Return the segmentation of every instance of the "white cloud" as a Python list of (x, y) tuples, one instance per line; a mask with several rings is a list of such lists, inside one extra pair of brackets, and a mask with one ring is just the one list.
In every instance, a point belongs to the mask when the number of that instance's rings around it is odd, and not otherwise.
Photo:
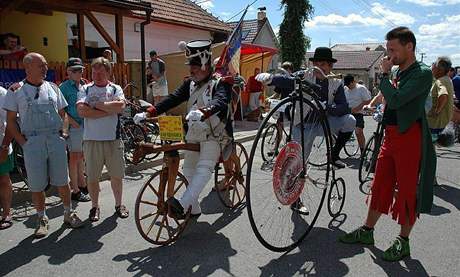
[(208, 10), (209, 10), (214, 7), (214, 5), (213, 1), (210, 0), (203, 2), (201, 0), (198, 0), (194, 2), (201, 1), (197, 3), (199, 4), (198, 5), (202, 7), (203, 9)]
[(407, 2), (413, 3), (418, 5), (430, 7), (428, 6), (434, 6), (451, 5), (460, 4), (460, 0), (404, 0)]
[(229, 19), (233, 14), (229, 12), (220, 12), (220, 14), (219, 12), (220, 16), (222, 19), (223, 20), (225, 21)]
[(440, 16), (440, 13), (433, 12), (429, 14), (427, 14), (427, 17), (435, 17)]
[(373, 3), (372, 6), (371, 11), (376, 15), (383, 16), (386, 20), (391, 22), (395, 24), (396, 25), (403, 25), (412, 24), (416, 21), (413, 17), (408, 14), (403, 13), (399, 12), (395, 12), (387, 8), (381, 4), (379, 3)]
[(374, 38), (369, 37), (362, 40), (365, 40), (363, 41), (370, 42), (377, 42), (380, 40), (376, 38)]
[(407, 14), (392, 11), (379, 3), (373, 3), (372, 6), (371, 11), (374, 16), (364, 16), (360, 14), (356, 14), (354, 13), (344, 16), (333, 13), (325, 16), (324, 15), (316, 16), (310, 21), (306, 23), (306, 27), (314, 27), (319, 25), (330, 26), (338, 26), (343, 25), (347, 26), (352, 25), (377, 26), (382, 26), (389, 25), (390, 22), (396, 25), (408, 25), (414, 23), (415, 19), (411, 16)]
[(460, 37), (460, 28), (453, 28), (453, 26), (460, 26), (460, 14), (452, 16), (447, 16), (438, 23), (422, 24), (418, 29), (418, 34), (416, 34), (417, 42), (419, 50), (428, 54), (428, 56), (435, 58), (440, 55), (445, 55), (450, 56), (454, 64), (460, 64), (460, 54), (458, 53)]

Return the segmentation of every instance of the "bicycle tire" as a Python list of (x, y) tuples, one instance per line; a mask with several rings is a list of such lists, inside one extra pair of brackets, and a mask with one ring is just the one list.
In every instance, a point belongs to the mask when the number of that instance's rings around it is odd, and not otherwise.
[[(159, 182), (164, 169), (155, 172), (141, 188), (138, 193), (135, 204), (135, 219), (136, 227), (140, 235), (147, 241), (156, 245), (167, 245), (177, 240), (186, 227), (190, 217), (190, 209), (187, 211), (185, 219), (179, 220), (170, 217), (168, 213), (168, 207), (166, 203), (167, 198), (166, 191), (166, 184), (163, 190), (163, 195), (159, 195), (160, 193)], [(185, 177), (179, 171), (176, 180), (180, 182), (173, 195), (178, 195), (184, 193), (179, 189), (188, 187), (188, 183)], [(155, 217), (146, 229), (142, 221), (151, 217)], [(155, 226), (156, 236), (150, 236), (151, 231)], [(164, 236), (163, 230), (166, 230), (168, 236)], [(144, 215), (145, 211), (153, 211)], [(152, 192), (152, 194), (148, 196), (148, 192)], [(158, 221), (160, 217), (162, 217), (162, 221)], [(158, 182), (153, 181), (158, 178)], [(169, 224), (171, 219), (173, 224)], [(144, 206), (151, 207), (149, 208), (144, 208)]]
[(359, 149), (359, 145), (358, 141), (354, 132), (353, 132), (352, 136), (347, 142), (345, 145), (344, 150), (345, 154), (349, 157), (353, 157), (358, 154)]
[[(137, 144), (140, 142), (145, 141), (147, 137), (145, 131), (139, 125), (133, 124), (127, 123), (129, 124), (124, 124), (122, 128), (122, 137), (124, 145), (124, 154), (125, 160), (129, 163), (133, 164), (133, 156), (132, 156)], [(142, 157), (138, 162), (138, 163), (142, 162), (142, 160), (146, 157)]]
[[(249, 221), (252, 229), (256, 237), (263, 246), (272, 251), (279, 252), (289, 251), (301, 243), (312, 229), (319, 215), (326, 196), (327, 183), (331, 169), (330, 160), (330, 155), (328, 155), (328, 161), (322, 172), (324, 180), (319, 178), (314, 180), (316, 172), (308, 171), (308, 179), (312, 183), (305, 185), (298, 199), (308, 206), (310, 213), (304, 217), (300, 213), (293, 211), (289, 205), (282, 205), (277, 201), (273, 191), (272, 186), (266, 186), (272, 182), (270, 172), (263, 170), (263, 162), (255, 158), (256, 153), (260, 153), (259, 145), (262, 140), (262, 135), (269, 123), (270, 117), (284, 105), (302, 100), (306, 104), (314, 111), (319, 112), (316, 105), (307, 99), (297, 96), (294, 98), (288, 98), (281, 101), (267, 116), (262, 122), (259, 128), (250, 152), (246, 177), (246, 195)], [(265, 222), (261, 224), (261, 222), (267, 214), (271, 219), (267, 221), (267, 225), (272, 222), (275, 215), (279, 214), (280, 221), (291, 220), (291, 224), (279, 224), (273, 228), (267, 227), (268, 232), (275, 233), (274, 238), (276, 242), (271, 240), (264, 233)], [(327, 121), (324, 116), (320, 123), (320, 127), (328, 136), (325, 140), (327, 146), (330, 150), (330, 133)], [(316, 196), (311, 198), (307, 201), (304, 200), (313, 190), (316, 190)], [(276, 227), (288, 229), (286, 233), (281, 232), (274, 230)], [(273, 201), (274, 207), (271, 209), (267, 206)], [(307, 165), (308, 169), (317, 170), (317, 168)], [(291, 138), (291, 128), (289, 128), (288, 138)], [(294, 105), (292, 105), (292, 115), (294, 111)], [(252, 176), (256, 176), (251, 184)], [(266, 175), (267, 180), (262, 178)], [(287, 237), (282, 238), (283, 234)], [(285, 241), (279, 242), (284, 239)]]
[(13, 150), (15, 161), (15, 166), (16, 170), (21, 178), (28, 187), (28, 182), (27, 173), (25, 165), (23, 150), (21, 146), (15, 141), (13, 141)]
[(328, 196), (327, 206), (329, 215), (334, 218), (341, 213), (342, 210), (345, 203), (346, 193), (345, 181), (341, 178), (340, 178), (333, 180), (330, 186)]
[(362, 183), (374, 179), (370, 177), (370, 173), (369, 171), (372, 164), (372, 158), (374, 157), (374, 153), (376, 145), (375, 139), (375, 135), (372, 135), (369, 139), (362, 154), (360, 158), (359, 168), (358, 172), (359, 182)]
[[(276, 124), (272, 124), (268, 126), (268, 127), (265, 131), (263, 137), (262, 136), (261, 153), (262, 159), (266, 162), (271, 162), (275, 158), (277, 153), (276, 152), (280, 149), (275, 149), (276, 141), (277, 136), (279, 131), (277, 128)], [(272, 148), (267, 147), (273, 144)], [(265, 153), (265, 150), (267, 150), (270, 152)]]

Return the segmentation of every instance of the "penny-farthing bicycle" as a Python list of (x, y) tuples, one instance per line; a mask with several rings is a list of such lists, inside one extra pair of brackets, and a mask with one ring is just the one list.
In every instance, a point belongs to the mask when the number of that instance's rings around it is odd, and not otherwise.
[[(335, 172), (331, 164), (331, 133), (325, 109), (315, 91), (318, 87), (297, 77), (295, 81), (295, 91), (287, 98), (283, 100), (270, 111), (263, 121), (258, 131), (250, 153), (246, 177), (246, 190), (248, 213), (251, 226), (257, 238), (264, 246), (270, 250), (279, 252), (288, 251), (297, 246), (309, 233), (317, 220), (327, 194), (328, 211), (331, 216), (337, 216), (343, 207), (345, 196), (345, 185), (342, 178), (335, 179)], [(283, 146), (274, 160), (271, 167), (267, 167), (265, 161), (261, 158), (262, 138), (267, 128), (271, 127), (272, 117), (281, 110), (289, 114), (289, 124), (286, 128), (287, 143)], [(299, 124), (294, 126), (295, 115), (305, 120), (298, 120)], [(299, 211), (299, 201), (304, 205), (305, 209)], [(319, 161), (326, 160), (324, 164)]]
[[(160, 152), (164, 153), (162, 169), (153, 174), (141, 188), (138, 193), (135, 205), (135, 218), (136, 226), (139, 232), (144, 239), (153, 244), (160, 245), (167, 245), (177, 240), (189, 222), (190, 216), (190, 209), (187, 211), (184, 219), (177, 219), (171, 215), (170, 208), (166, 202), (168, 198), (173, 197), (180, 198), (189, 184), (187, 179), (179, 170), (179, 165), (180, 161), (179, 150), (200, 151), (200, 145), (183, 142), (176, 142), (164, 141), (162, 145), (151, 143), (139, 143), (133, 156), (134, 161), (142, 159), (145, 155)], [(235, 208), (242, 204), (245, 199), (245, 177), (247, 161), (247, 156), (246, 151), (240, 143), (233, 143), (233, 148), (229, 158), (225, 162), (221, 157), (218, 163), (223, 163), (225, 168), (224, 173), (219, 173), (216, 168), (215, 179), (221, 182), (216, 182), (216, 190), (220, 200), (226, 207)]]

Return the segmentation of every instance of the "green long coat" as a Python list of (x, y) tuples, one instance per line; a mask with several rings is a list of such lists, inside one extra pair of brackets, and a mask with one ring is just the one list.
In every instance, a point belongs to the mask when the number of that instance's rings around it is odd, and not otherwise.
[(385, 98), (388, 108), (396, 110), (399, 130), (402, 133), (406, 132), (417, 120), (421, 119), (422, 137), (422, 157), (420, 165), (420, 172), (419, 183), (417, 187), (417, 213), (431, 213), (433, 198), (433, 187), (436, 171), (436, 156), (433, 144), (432, 144), (430, 131), (428, 126), (424, 107), (426, 99), (431, 89), (433, 77), (430, 68), (421, 62), (416, 61), (405, 70), (400, 72), (400, 77), (397, 89), (392, 85), (388, 77), (382, 77), (380, 84), (380, 88)]

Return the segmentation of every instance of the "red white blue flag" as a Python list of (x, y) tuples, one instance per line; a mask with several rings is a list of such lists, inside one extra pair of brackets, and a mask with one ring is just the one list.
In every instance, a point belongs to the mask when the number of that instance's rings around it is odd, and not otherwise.
[(241, 18), (226, 43), (226, 45), (218, 62), (216, 66), (217, 71), (224, 76), (229, 75), (234, 75), (239, 72), (241, 51), (242, 37), (243, 20), (247, 11), (248, 7), (246, 7)]

